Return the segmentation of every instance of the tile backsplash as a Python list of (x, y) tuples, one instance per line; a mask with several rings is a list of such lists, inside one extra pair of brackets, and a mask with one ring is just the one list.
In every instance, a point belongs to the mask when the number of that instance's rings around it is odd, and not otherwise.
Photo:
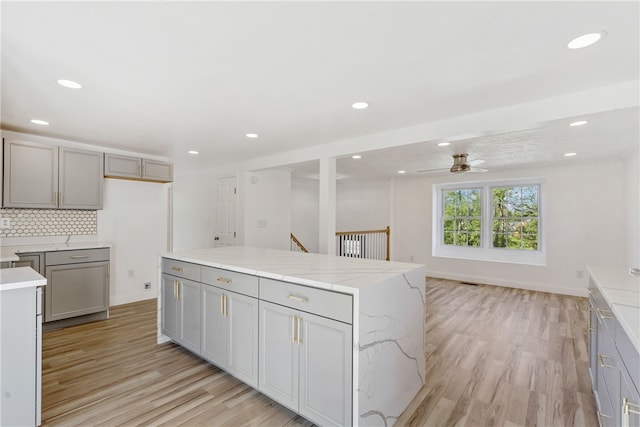
[(19, 237), (54, 236), (77, 235), (97, 235), (97, 210), (68, 210), (46, 209), (0, 209), (0, 218), (7, 218), (10, 222), (9, 228), (0, 228), (0, 238)]

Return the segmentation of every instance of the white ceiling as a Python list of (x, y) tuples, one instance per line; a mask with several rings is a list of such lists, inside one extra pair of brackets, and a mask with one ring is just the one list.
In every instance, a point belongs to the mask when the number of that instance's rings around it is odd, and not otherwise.
[[(180, 169), (216, 166), (436, 121), (640, 79), (639, 2), (529, 2), (397, 2), (235, 2), (1, 2), (2, 65), (2, 128), (171, 158)], [(615, 109), (611, 107), (589, 117), (589, 125), (568, 129), (566, 117), (533, 128), (491, 132), (456, 142), (443, 150), (430, 141), (366, 153), (359, 164), (349, 158), (339, 160), (338, 172), (350, 176), (384, 175), (450, 166), (452, 152), (469, 151), (469, 158), (484, 158), (489, 169), (563, 161), (562, 152), (578, 150), (581, 159), (626, 155), (638, 142), (638, 108)], [(574, 51), (565, 46), (574, 36), (605, 29), (608, 36), (592, 47)], [(83, 83), (81, 90), (69, 90), (55, 84), (60, 77)], [(310, 172), (318, 162), (308, 162), (295, 168), (299, 176)], [(352, 110), (352, 102), (366, 100), (371, 106), (365, 110)], [(48, 120), (52, 125), (43, 128), (28, 122), (33, 118)], [(253, 140), (243, 136), (254, 131), (261, 136)], [(201, 152), (197, 159), (185, 152), (192, 149)]]

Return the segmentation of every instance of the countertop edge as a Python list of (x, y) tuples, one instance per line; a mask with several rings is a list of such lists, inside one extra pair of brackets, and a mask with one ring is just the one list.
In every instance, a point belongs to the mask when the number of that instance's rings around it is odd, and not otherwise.
[[(594, 283), (599, 289), (608, 305), (610, 306), (617, 320), (630, 340), (637, 352), (640, 353), (640, 336), (637, 336), (628, 322), (633, 321), (622, 314), (618, 309), (618, 304), (613, 302), (608, 292), (608, 289), (615, 289), (620, 290), (619, 288), (615, 288), (603, 285), (601, 278), (598, 278), (598, 267), (587, 266), (587, 269)], [(626, 306), (634, 308), (637, 312), (637, 319), (640, 323), (640, 308), (630, 306)]]

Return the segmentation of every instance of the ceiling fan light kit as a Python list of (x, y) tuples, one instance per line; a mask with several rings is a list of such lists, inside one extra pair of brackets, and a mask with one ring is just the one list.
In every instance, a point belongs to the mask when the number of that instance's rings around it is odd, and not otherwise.
[(472, 172), (478, 172), (483, 173), (489, 171), (486, 169), (473, 167), (476, 165), (482, 164), (486, 161), (481, 159), (475, 159), (467, 162), (467, 158), (468, 154), (464, 153), (465, 154), (453, 154), (452, 156), (454, 161), (453, 165), (449, 168), (440, 169), (424, 170), (420, 170), (416, 172), (421, 173), (425, 173), (448, 171), (451, 173), (458, 174)]

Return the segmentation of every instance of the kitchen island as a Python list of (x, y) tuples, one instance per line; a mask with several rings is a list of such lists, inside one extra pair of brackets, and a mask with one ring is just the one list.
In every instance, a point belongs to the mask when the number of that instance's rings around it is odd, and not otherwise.
[(160, 259), (159, 268), (161, 283), (158, 302), (159, 343), (170, 339), (213, 363), (287, 407), (319, 425), (392, 425), (425, 383), (425, 267), (415, 264), (359, 259), (249, 247), (223, 247), (164, 254)]
[(45, 278), (29, 267), (0, 269), (0, 426), (31, 426), (40, 425), (41, 417), (41, 345), (42, 341), (41, 326), (42, 321), (41, 310), (41, 288), (47, 283)]

